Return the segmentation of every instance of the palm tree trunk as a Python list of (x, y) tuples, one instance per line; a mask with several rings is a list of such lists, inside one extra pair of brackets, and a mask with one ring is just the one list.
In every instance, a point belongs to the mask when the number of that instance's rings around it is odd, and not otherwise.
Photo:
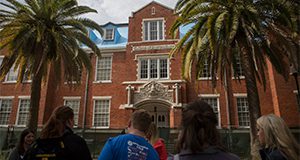
[(247, 92), (247, 97), (249, 108), (250, 124), (250, 128), (251, 148), (251, 153), (252, 159), (260, 159), (259, 156), (259, 149), (257, 137), (256, 122), (257, 119), (261, 116), (260, 105), (259, 97), (258, 92), (256, 80), (254, 71), (251, 69), (255, 67), (252, 67), (251, 58), (247, 51), (248, 50), (244, 47), (241, 48), (242, 52), (241, 55), (242, 65), (244, 72), (246, 84)]
[(36, 132), (37, 133), (38, 118), (39, 106), (40, 101), (41, 87), (42, 77), (42, 73), (41, 69), (36, 73), (38, 74), (33, 75), (33, 77), (31, 87), (30, 107), (30, 114), (28, 123), (28, 128)]

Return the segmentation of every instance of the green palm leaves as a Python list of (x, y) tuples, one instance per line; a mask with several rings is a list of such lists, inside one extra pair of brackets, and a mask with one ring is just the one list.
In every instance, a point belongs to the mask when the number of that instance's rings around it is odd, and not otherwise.
[(25, 0), (24, 4), (16, 0), (7, 0), (0, 3), (5, 9), (0, 11), (0, 49), (5, 55), (0, 70), (0, 79), (4, 78), (12, 66), (18, 71), (18, 82), (22, 82), (25, 72), (32, 77), (31, 90), (30, 111), (29, 128), (36, 130), (37, 126), (38, 113), (42, 79), (47, 77), (49, 68), (56, 74), (51, 79), (58, 83), (61, 79), (62, 74), (65, 80), (70, 83), (80, 81), (81, 72), (85, 67), (89, 72), (92, 67), (89, 55), (92, 52), (100, 56), (100, 51), (96, 45), (89, 39), (88, 33), (88, 29), (93, 29), (102, 34), (102, 30), (98, 24), (91, 20), (80, 15), (96, 11), (86, 6), (79, 6), (76, 0)]

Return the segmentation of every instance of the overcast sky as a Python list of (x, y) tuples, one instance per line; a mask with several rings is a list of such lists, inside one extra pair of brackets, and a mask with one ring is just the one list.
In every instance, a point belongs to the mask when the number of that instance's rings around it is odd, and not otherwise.
[[(131, 16), (131, 13), (137, 11), (137, 10), (151, 2), (153, 1), (151, 0), (78, 0), (79, 4), (82, 5), (86, 5), (98, 11), (98, 14), (87, 14), (87, 18), (88, 17), (94, 20), (98, 23), (100, 24), (104, 24), (110, 21), (116, 23), (128, 23), (128, 17)], [(171, 8), (174, 8), (175, 4), (176, 4), (177, 0), (155, 0), (155, 1), (160, 3)]]
[[(85, 5), (97, 10), (98, 12), (99, 13), (86, 14), (87, 17), (92, 19), (96, 21), (97, 23), (101, 25), (106, 23), (110, 21), (114, 23), (128, 23), (128, 17), (131, 16), (131, 13), (136, 11), (140, 9), (142, 7), (153, 1), (154, 0), (78, 0), (79, 4), (81, 5)], [(174, 8), (176, 3), (179, 0), (155, 0), (155, 1), (160, 3), (171, 8)], [(6, 0), (0, 0), (0, 2), (6, 2)], [(2, 7), (2, 5), (0, 5), (0, 10)], [(19, 0), (19, 1), (23, 1), (24, 2), (23, 0)]]

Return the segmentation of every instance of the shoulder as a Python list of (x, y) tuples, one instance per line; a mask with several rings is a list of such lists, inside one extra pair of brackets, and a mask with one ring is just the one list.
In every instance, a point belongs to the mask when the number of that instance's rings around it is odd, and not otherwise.
[(269, 155), (271, 159), (278, 160), (287, 160), (287, 159), (283, 152), (282, 153), (279, 149), (275, 149), (271, 152), (270, 153)]

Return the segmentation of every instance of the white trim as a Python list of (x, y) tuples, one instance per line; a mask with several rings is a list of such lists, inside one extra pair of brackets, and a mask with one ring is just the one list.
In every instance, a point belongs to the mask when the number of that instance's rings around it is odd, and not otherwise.
[[(160, 79), (155, 82), (166, 83), (184, 83), (187, 81), (183, 80), (169, 80), (171, 79), (168, 80)], [(146, 84), (144, 83), (149, 82), (149, 80), (141, 80), (137, 81), (125, 81), (121, 83), (125, 85), (132, 84)]]
[[(92, 127), (90, 128), (97, 129), (102, 129), (109, 128), (110, 126), (110, 115), (111, 111), (110, 113), (111, 109), (110, 111), (111, 107), (111, 101), (112, 103), (111, 98), (111, 96), (93, 96), (93, 108), (92, 123)], [(109, 113), (108, 118), (108, 126), (104, 126), (100, 127), (100, 126), (95, 127), (94, 125), (95, 111), (95, 101), (97, 100), (109, 100), (109, 104), (108, 113)]]
[(176, 42), (180, 40), (181, 39), (167, 39), (163, 40), (151, 41), (134, 41), (128, 42), (129, 45), (134, 44), (148, 43), (151, 42), (164, 42), (162, 41), (167, 42)]
[(159, 53), (155, 54), (151, 53), (147, 53), (145, 54), (136, 54), (134, 60), (137, 61), (142, 57), (143, 58), (166, 58), (171, 59), (169, 57), (169, 53)]
[[(159, 17), (161, 18), (148, 18), (142, 19), (142, 40), (145, 42), (153, 42), (165, 40), (165, 25), (166, 21), (164, 17)], [(162, 39), (159, 39), (160, 35), (159, 25), (157, 23), (157, 39), (155, 40), (145, 40), (145, 33), (144, 35), (145, 27), (145, 22), (149, 22), (150, 21), (156, 21), (158, 23), (160, 21), (162, 21), (162, 32), (161, 30), (162, 35)], [(150, 23), (148, 26), (147, 36), (148, 34), (148, 39), (150, 39)]]
[(244, 79), (245, 79), (245, 76), (238, 76), (239, 78), (234, 77), (233, 75), (232, 78), (233, 80)]
[(63, 99), (66, 100), (78, 100), (79, 99), (80, 101), (81, 97), (82, 96), (64, 96)]
[(111, 100), (112, 98), (112, 96), (93, 96), (92, 99), (95, 100), (104, 100), (108, 99)]
[(247, 93), (233, 93), (233, 96), (236, 97), (247, 97)]
[(14, 99), (16, 97), (14, 96), (0, 96), (0, 99)]
[(198, 94), (199, 97), (207, 98), (212, 97), (218, 97), (216, 98), (220, 97), (220, 94)]
[[(28, 114), (30, 114), (30, 102), (31, 104), (30, 100), (30, 96), (20, 96), (17, 98), (19, 98), (18, 102), (18, 106), (16, 118), (15, 125), (17, 127), (26, 127), (26, 125), (27, 121), (24, 126), (24, 124), (20, 124), (22, 125), (18, 124), (19, 116), (19, 115), (21, 103), (22, 100), (29, 100), (29, 109)], [(28, 117), (29, 119), (29, 116)]]
[(293, 90), (293, 93), (298, 94), (298, 91), (297, 90)]
[(97, 80), (97, 73), (99, 57), (97, 55), (96, 58), (95, 73), (95, 75), (93, 83), (111, 83), (112, 81), (111, 82), (112, 78), (112, 73), (113, 67), (112, 69), (113, 65), (113, 53), (104, 53), (106, 54), (102, 54), (101, 57), (101, 58), (104, 57), (111, 57), (111, 61), (110, 72), (110, 79), (108, 80)]
[[(109, 40), (113, 41), (114, 39), (114, 37), (115, 33), (114, 35), (115, 29), (113, 28), (106, 28), (105, 27), (104, 32), (103, 40)], [(106, 38), (107, 30), (112, 30), (112, 37), (113, 38), (109, 39)]]
[(30, 96), (18, 96), (18, 99), (30, 99)]

